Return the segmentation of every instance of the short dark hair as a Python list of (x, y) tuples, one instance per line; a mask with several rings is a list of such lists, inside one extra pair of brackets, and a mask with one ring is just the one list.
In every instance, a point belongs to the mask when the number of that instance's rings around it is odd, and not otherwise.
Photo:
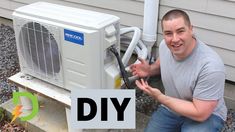
[(190, 19), (188, 15), (185, 11), (178, 9), (175, 9), (168, 11), (163, 17), (161, 21), (161, 25), (163, 30), (163, 21), (171, 20), (177, 18), (182, 17), (184, 20), (186, 25), (191, 26), (191, 24)]

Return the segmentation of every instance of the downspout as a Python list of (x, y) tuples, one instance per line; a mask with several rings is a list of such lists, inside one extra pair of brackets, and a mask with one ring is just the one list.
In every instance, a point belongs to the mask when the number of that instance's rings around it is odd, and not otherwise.
[(148, 57), (152, 56), (151, 55), (151, 51), (152, 47), (157, 39), (157, 32), (158, 20), (158, 16), (159, 0), (145, 0), (144, 5), (144, 17), (143, 28), (142, 39), (148, 50)]

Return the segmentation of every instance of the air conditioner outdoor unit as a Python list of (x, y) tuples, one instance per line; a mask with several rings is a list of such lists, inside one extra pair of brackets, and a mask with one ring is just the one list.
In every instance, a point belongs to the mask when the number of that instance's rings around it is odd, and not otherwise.
[(121, 83), (117, 66), (116, 60), (112, 53), (107, 49), (113, 45), (119, 52), (120, 47), (119, 22), (119, 18), (112, 15), (63, 6), (44, 2), (38, 2), (21, 7), (15, 10), (13, 14), (13, 20), (16, 37), (17, 47), (19, 57), (21, 72), (25, 73), (63, 88), (70, 90), (74, 88), (116, 88), (120, 87)]

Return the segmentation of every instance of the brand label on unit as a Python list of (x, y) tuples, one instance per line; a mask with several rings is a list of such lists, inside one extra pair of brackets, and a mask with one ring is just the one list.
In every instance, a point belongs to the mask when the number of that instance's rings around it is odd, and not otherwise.
[(75, 44), (84, 45), (84, 34), (82, 33), (77, 32), (65, 29), (64, 30), (64, 39), (67, 41), (75, 43)]

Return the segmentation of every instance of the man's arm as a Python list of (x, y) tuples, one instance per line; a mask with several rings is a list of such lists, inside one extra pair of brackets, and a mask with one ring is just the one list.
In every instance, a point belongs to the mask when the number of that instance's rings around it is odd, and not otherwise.
[(184, 116), (194, 120), (197, 121), (201, 122), (207, 119), (212, 113), (218, 102), (217, 100), (203, 100), (195, 99), (194, 97), (193, 101), (189, 101), (176, 98), (165, 95), (158, 89), (152, 87), (148, 85), (148, 83), (142, 79), (139, 81), (140, 80), (136, 80), (136, 85), (142, 90), (146, 93), (148, 94), (158, 101), (177, 113)]
[(212, 113), (218, 102), (217, 100), (202, 100), (196, 99), (194, 98), (192, 102), (184, 100), (171, 97), (167, 96), (163, 94), (160, 94), (157, 98), (157, 100), (172, 110), (179, 114), (200, 122), (205, 121)]
[(157, 59), (154, 63), (150, 65), (150, 71), (149, 76), (159, 75), (160, 73), (160, 60), (158, 57)]

